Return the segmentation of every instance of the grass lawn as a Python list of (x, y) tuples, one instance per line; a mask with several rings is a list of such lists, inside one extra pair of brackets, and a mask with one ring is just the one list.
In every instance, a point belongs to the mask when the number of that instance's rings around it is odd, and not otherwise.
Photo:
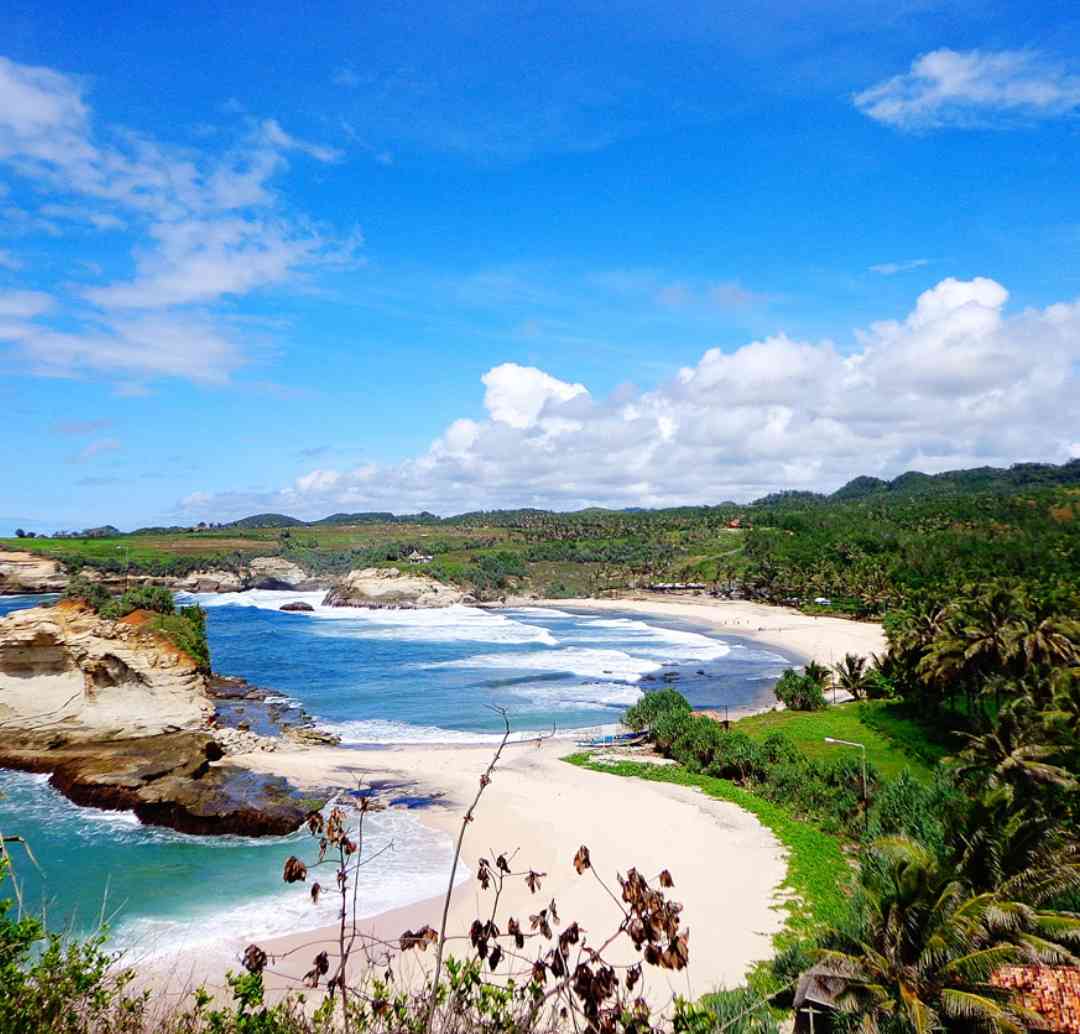
[(917, 778), (928, 779), (936, 763), (950, 752), (948, 748), (921, 724), (902, 714), (895, 705), (885, 701), (863, 701), (836, 705), (819, 712), (776, 711), (740, 719), (732, 726), (756, 739), (764, 739), (770, 732), (779, 731), (789, 736), (807, 756), (818, 758), (831, 756), (838, 751), (854, 749), (824, 743), (827, 736), (865, 744), (868, 758), (884, 776), (893, 778), (906, 768)]

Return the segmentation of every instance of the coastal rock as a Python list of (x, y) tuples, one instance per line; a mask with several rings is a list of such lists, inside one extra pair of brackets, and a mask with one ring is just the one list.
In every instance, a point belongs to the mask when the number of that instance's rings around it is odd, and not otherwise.
[(297, 601), (284, 604), (279, 608), (281, 611), (292, 612), (314, 612), (314, 606), (302, 601)]
[(171, 581), (171, 587), (189, 592), (200, 593), (222, 593), (243, 591), (246, 587), (244, 580), (240, 575), (230, 571), (220, 570), (201, 570)]
[(256, 557), (249, 562), (248, 586), (253, 588), (277, 590), (314, 590), (324, 587), (325, 582), (320, 583), (312, 579), (299, 565), (282, 557)]
[(404, 573), (395, 567), (382, 568), (368, 568), (352, 571), (328, 592), (323, 602), (326, 606), (349, 606), (376, 609), (423, 609), (444, 607), (465, 602), (465, 595), (460, 591), (421, 574)]
[(0, 594), (29, 594), (61, 592), (67, 583), (67, 577), (61, 564), (57, 561), (28, 552), (0, 552)]
[(155, 616), (138, 610), (118, 622), (100, 618), (82, 601), (63, 600), (55, 606), (16, 611), (0, 621), (0, 730), (45, 729), (92, 737), (138, 737), (203, 726), (213, 711), (205, 678), (196, 661), (150, 627)]
[(166, 826), (189, 834), (285, 835), (298, 829), (308, 812), (323, 802), (299, 794), (281, 777), (261, 775), (237, 767), (212, 764), (223, 756), (216, 738), (204, 733), (176, 733), (135, 739), (68, 742), (62, 737), (31, 732), (6, 738), (0, 750), (0, 765), (30, 771), (53, 772), (49, 783), (78, 805), (109, 810), (131, 810), (145, 824)]

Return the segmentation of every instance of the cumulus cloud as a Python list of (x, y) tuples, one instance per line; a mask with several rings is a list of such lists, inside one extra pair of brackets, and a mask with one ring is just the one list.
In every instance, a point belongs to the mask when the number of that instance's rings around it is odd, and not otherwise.
[(57, 234), (72, 222), (104, 233), (123, 229), (133, 234), (135, 272), (132, 278), (82, 289), (80, 295), (100, 312), (87, 317), (84, 305), (55, 313), (66, 318), (61, 328), (43, 319), (48, 308), (13, 312), (36, 292), (17, 292), (0, 297), (0, 335), (36, 372), (52, 374), (80, 369), (148, 377), (166, 376), (221, 383), (244, 361), (244, 353), (205, 308), (221, 298), (285, 284), (315, 268), (353, 263), (361, 240), (358, 232), (341, 239), (288, 211), (270, 183), (295, 153), (325, 164), (340, 159), (339, 151), (291, 135), (275, 119), (247, 120), (236, 142), (221, 152), (176, 147), (127, 130), (98, 124), (86, 99), (85, 83), (73, 76), (0, 58), (0, 163), (29, 181), (45, 200), (34, 213), (24, 213), (26, 226)]
[(512, 363), (505, 363), (487, 372), (481, 379), (486, 388), (484, 403), (493, 419), (516, 428), (526, 428), (534, 425), (549, 402), (565, 402), (588, 392), (583, 385), (564, 382), (534, 367), (525, 367)]
[(1080, 76), (1069, 72), (1063, 64), (1033, 50), (957, 51), (945, 48), (933, 51), (914, 59), (908, 72), (879, 83), (853, 96), (855, 106), (870, 118), (902, 130), (922, 130), (951, 126), (972, 127), (1059, 117), (1080, 109)]
[(454, 420), (425, 453), (399, 464), (338, 471), (320, 468), (275, 493), (202, 496), (186, 508), (221, 518), (267, 508), (315, 518), (335, 510), (458, 511), (501, 506), (669, 505), (751, 498), (786, 486), (832, 490), (856, 474), (895, 475), (909, 469), (933, 471), (970, 465), (1071, 458), (1079, 438), (1075, 401), (1080, 393), (1080, 299), (1010, 314), (1006, 287), (986, 277), (965, 281), (948, 278), (921, 294), (905, 318), (879, 321), (856, 332), (854, 349), (777, 334), (729, 351), (712, 348), (674, 378), (643, 393), (624, 387), (605, 400), (539, 369), (502, 363), (483, 376), (485, 416)]

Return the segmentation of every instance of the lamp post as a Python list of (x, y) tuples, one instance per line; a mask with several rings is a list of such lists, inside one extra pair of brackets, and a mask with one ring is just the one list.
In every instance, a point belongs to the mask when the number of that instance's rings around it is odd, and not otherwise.
[(864, 827), (867, 832), (869, 826), (866, 748), (864, 744), (852, 741), (826, 736), (823, 741), (831, 745), (841, 745), (856, 748), (861, 751), (862, 788), (864, 815)]
[(129, 584), (129, 552), (126, 546), (122, 545), (116, 545), (116, 550), (122, 552), (124, 567), (124, 590), (127, 591)]

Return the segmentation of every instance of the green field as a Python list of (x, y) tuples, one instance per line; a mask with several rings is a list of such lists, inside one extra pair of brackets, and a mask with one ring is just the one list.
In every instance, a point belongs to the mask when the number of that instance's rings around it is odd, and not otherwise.
[(935, 764), (949, 753), (949, 749), (923, 726), (901, 713), (896, 705), (883, 701), (864, 701), (836, 705), (817, 712), (775, 711), (740, 719), (733, 727), (761, 741), (770, 733), (779, 731), (789, 736), (806, 755), (813, 758), (826, 758), (838, 751), (855, 749), (825, 743), (826, 736), (865, 744), (867, 759), (885, 776), (893, 779), (906, 768), (919, 779), (929, 779)]

